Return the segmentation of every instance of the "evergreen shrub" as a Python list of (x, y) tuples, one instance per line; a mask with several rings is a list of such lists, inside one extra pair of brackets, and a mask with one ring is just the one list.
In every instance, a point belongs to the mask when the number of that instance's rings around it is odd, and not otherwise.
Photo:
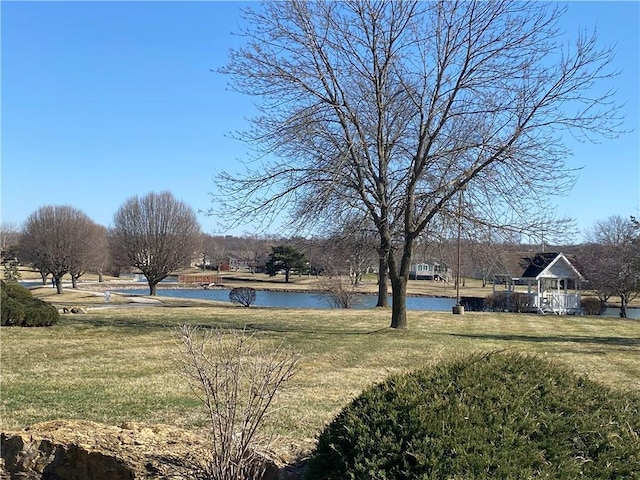
[(321, 433), (306, 476), (307, 480), (332, 479), (526, 479), (536, 478), (571, 479), (640, 479), (640, 394), (613, 391), (540, 358), (512, 353), (492, 353), (467, 357), (410, 373), (393, 375), (384, 382), (367, 389), (340, 413)]
[(0, 286), (1, 300), (1, 326), (50, 326), (56, 323), (59, 319), (59, 314), (57, 310), (53, 305), (32, 296), (29, 290), (17, 284), (9, 282), (2, 281)]
[(24, 307), (22, 302), (5, 294), (4, 289), (0, 300), (1, 304), (1, 326), (7, 326), (20, 325), (24, 322), (25, 314)]
[(485, 306), (485, 299), (481, 297), (466, 296), (462, 296), (460, 300), (461, 305), (463, 305), (467, 311), (484, 311), (486, 307)]
[(9, 282), (1, 281), (1, 288), (4, 296), (5, 293), (8, 297), (16, 299), (20, 301), (28, 301), (33, 298), (31, 292), (26, 288), (14, 282)]

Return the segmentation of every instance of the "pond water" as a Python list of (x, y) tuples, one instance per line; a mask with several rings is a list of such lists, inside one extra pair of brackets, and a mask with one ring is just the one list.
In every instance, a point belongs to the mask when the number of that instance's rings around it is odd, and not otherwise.
[[(257, 291), (254, 305), (258, 306), (284, 308), (316, 308), (325, 309), (332, 307), (325, 296), (319, 294), (302, 292), (289, 292)], [(158, 296), (164, 296), (182, 298), (188, 298), (229, 302), (229, 289), (194, 289), (164, 288), (160, 287), (157, 291)], [(444, 311), (451, 311), (452, 306), (455, 305), (455, 300), (450, 298), (426, 297), (407, 297), (407, 310)], [(377, 300), (376, 295), (362, 295), (354, 308), (365, 309), (374, 307)], [(148, 295), (148, 288), (138, 288), (140, 289), (113, 290), (121, 293), (139, 295)], [(619, 317), (619, 308), (608, 308), (602, 316), (613, 317)], [(628, 308), (627, 313), (629, 318), (640, 318), (640, 308)], [(29, 287), (42, 286), (42, 281), (21, 281), (20, 284)], [(170, 280), (161, 284), (173, 283)]]
[[(298, 292), (256, 291), (256, 300), (253, 305), (267, 307), (290, 308), (313, 308), (326, 309), (331, 307), (327, 297), (318, 293)], [(229, 303), (229, 289), (168, 289), (158, 288), (157, 295), (171, 297), (221, 301)], [(449, 311), (455, 303), (455, 299), (447, 298), (423, 297), (407, 297), (407, 309), (414, 310)], [(377, 301), (377, 296), (371, 295), (360, 295), (354, 308), (365, 309), (374, 307)], [(121, 290), (120, 293), (143, 295), (148, 295), (149, 289), (137, 289), (133, 290)]]
[[(258, 306), (284, 308), (313, 308), (326, 309), (331, 307), (327, 297), (318, 293), (298, 292), (256, 291), (256, 300), (254, 305)], [(229, 302), (229, 290), (225, 289), (169, 289), (158, 288), (156, 295), (179, 298), (188, 298)], [(435, 297), (407, 297), (406, 304), (408, 310), (443, 311), (450, 311), (455, 304), (455, 299)], [(352, 308), (359, 309), (373, 308), (378, 300), (376, 295), (361, 295), (357, 304)], [(148, 295), (148, 288), (131, 290), (121, 290), (120, 293), (140, 295)], [(627, 312), (629, 318), (640, 318), (640, 309), (630, 307)], [(608, 308), (604, 315), (608, 317), (619, 317), (619, 308)], [(388, 301), (391, 305), (391, 297)]]

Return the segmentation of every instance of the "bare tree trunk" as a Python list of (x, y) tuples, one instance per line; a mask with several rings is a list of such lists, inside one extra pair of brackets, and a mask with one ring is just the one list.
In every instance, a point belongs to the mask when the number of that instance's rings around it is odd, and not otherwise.
[(53, 277), (55, 282), (55, 286), (56, 288), (57, 294), (62, 294), (63, 290), (62, 285), (62, 276), (58, 276), (54, 275)]
[(378, 299), (376, 307), (381, 307), (386, 308), (389, 306), (388, 299), (388, 264), (386, 258), (386, 256), (381, 254), (379, 258), (378, 285)]
[(41, 276), (42, 280), (42, 284), (45, 285), (47, 284), (47, 276), (49, 275), (42, 270), (39, 270), (39, 272)]
[(389, 268), (389, 274), (392, 286), (392, 311), (391, 328), (402, 329), (407, 329), (406, 295), (408, 276), (410, 270), (413, 245), (413, 238), (409, 236), (405, 240), (402, 256), (398, 265), (395, 257), (391, 254), (388, 258)]
[(620, 318), (628, 318), (627, 313), (627, 311), (628, 299), (626, 294), (620, 294), (621, 303), (620, 308)]
[(156, 281), (148, 280), (148, 282), (150, 290), (150, 295), (152, 296), (156, 296), (157, 290), (157, 283)]
[(397, 275), (391, 272), (392, 294), (392, 311), (391, 328), (400, 329), (406, 329), (407, 327), (406, 293), (407, 281), (407, 277), (402, 275)]

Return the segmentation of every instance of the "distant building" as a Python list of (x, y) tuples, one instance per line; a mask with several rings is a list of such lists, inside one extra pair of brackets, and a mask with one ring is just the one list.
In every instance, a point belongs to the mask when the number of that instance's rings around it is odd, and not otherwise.
[(264, 273), (264, 264), (266, 263), (266, 259), (250, 260), (233, 255), (230, 255), (225, 261), (220, 264), (220, 271), (252, 273)]
[(417, 280), (448, 281), (450, 280), (449, 269), (447, 265), (441, 262), (429, 261), (431, 262), (416, 263), (411, 265), (409, 275), (409, 280)]

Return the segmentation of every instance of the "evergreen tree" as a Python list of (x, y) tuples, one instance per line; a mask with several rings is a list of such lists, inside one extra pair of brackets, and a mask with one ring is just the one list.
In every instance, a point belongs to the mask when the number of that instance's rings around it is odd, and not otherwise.
[(274, 276), (280, 271), (285, 271), (285, 282), (289, 284), (289, 275), (292, 270), (296, 270), (301, 271), (306, 268), (307, 261), (303, 253), (297, 251), (294, 247), (287, 245), (283, 245), (273, 247), (265, 267), (266, 271), (270, 276)]

